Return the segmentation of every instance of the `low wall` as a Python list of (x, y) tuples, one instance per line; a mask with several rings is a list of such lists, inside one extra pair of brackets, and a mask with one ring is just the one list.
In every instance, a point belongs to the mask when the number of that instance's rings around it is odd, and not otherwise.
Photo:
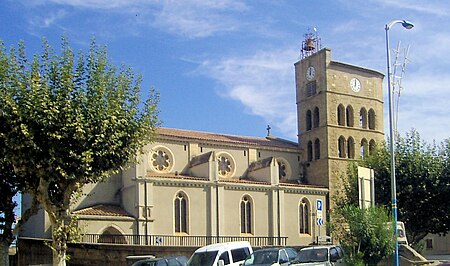
[[(68, 266), (92, 266), (97, 265), (120, 266), (127, 266), (132, 263), (125, 258), (131, 255), (152, 255), (159, 257), (169, 255), (183, 255), (189, 258), (197, 247), (179, 247), (157, 246), (134, 246), (107, 244), (69, 244), (68, 254), (71, 258), (67, 263)], [(18, 242), (18, 265), (22, 266), (35, 265), (43, 265), (52, 263), (52, 255), (51, 250), (47, 245), (43, 239), (20, 238)]]

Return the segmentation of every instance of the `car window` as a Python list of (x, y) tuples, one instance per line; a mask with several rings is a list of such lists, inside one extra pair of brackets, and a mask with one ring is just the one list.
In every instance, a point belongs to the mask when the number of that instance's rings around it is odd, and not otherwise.
[(231, 252), (233, 262), (242, 261), (246, 259), (250, 254), (250, 252), (248, 248), (246, 247), (244, 248), (232, 249)]
[(337, 252), (338, 250), (339, 258), (343, 258), (344, 257), (344, 253), (341, 247), (340, 246), (336, 246)]
[(182, 262), (181, 262), (176, 258), (171, 258), (167, 259), (167, 265), (170, 266), (183, 266)]
[(281, 250), (280, 249), (279, 254), (278, 262), (288, 262), (289, 260), (289, 259), (286, 252), (283, 250)]
[(224, 265), (226, 265), (230, 264), (230, 260), (229, 256), (228, 251), (223, 252), (220, 256), (219, 259), (219, 260), (223, 260), (224, 261)]
[(298, 254), (298, 258), (297, 258), (299, 262), (323, 262), (328, 261), (328, 252), (327, 248), (316, 248), (314, 249), (304, 249), (300, 250)]
[(289, 261), (295, 260), (297, 256), (297, 251), (296, 253), (295, 249), (291, 248), (286, 248), (287, 256), (288, 254)]
[(191, 266), (197, 266), (212, 265), (217, 255), (218, 251), (211, 251), (207, 252), (195, 252), (191, 257), (188, 262), (188, 265)]
[(163, 259), (159, 260), (156, 264), (158, 266), (168, 266), (166, 261)]
[(333, 261), (337, 261), (339, 258), (338, 250), (335, 248), (330, 248), (330, 260)]

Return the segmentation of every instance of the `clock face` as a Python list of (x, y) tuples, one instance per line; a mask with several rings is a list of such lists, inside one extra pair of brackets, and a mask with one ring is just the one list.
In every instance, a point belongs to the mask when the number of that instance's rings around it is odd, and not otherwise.
[(308, 81), (312, 81), (310, 80), (314, 79), (315, 75), (315, 71), (314, 67), (311, 66), (307, 68), (306, 74), (306, 78)]
[(352, 78), (350, 81), (350, 85), (351, 89), (355, 92), (359, 92), (361, 89), (361, 85), (360, 81), (356, 78)]

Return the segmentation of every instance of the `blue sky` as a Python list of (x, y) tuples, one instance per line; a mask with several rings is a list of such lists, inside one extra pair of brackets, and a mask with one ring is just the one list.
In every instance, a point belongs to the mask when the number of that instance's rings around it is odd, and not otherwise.
[[(401, 52), (410, 44), (409, 60), (403, 77), (397, 126), (402, 134), (414, 127), (427, 142), (443, 140), (450, 137), (450, 26), (450, 4), (446, 1), (360, 0), (325, 1), (265, 0), (236, 1), (232, 0), (183, 0), (177, 1), (145, 0), (3, 0), (0, 12), (0, 37), (8, 48), (24, 39), (29, 56), (40, 52), (41, 38), (46, 37), (55, 48), (59, 48), (61, 36), (66, 33), (73, 49), (87, 51), (91, 38), (95, 37), (98, 43), (107, 46), (109, 56), (115, 64), (125, 64), (133, 67), (135, 72), (143, 75), (143, 91), (155, 86), (161, 95), (160, 116), (164, 127), (168, 127), (248, 136), (265, 137), (268, 123), (272, 128), (272, 135), (296, 141), (297, 132), (294, 71), (293, 64), (299, 60), (301, 43), (307, 31), (316, 27), (323, 47), (331, 48), (332, 60), (361, 66), (386, 73), (385, 24), (397, 19), (408, 19), (416, 25), (411, 31), (396, 25), (390, 30), (391, 49), (401, 40)], [(386, 92), (385, 88), (385, 126), (388, 126)], [(402, 52), (399, 58), (402, 64), (404, 56)]]

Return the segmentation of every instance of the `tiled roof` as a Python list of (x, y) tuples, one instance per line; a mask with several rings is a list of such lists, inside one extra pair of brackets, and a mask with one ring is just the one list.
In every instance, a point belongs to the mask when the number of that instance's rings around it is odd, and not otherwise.
[(158, 128), (157, 133), (161, 139), (162, 138), (167, 137), (209, 142), (218, 142), (224, 144), (240, 145), (244, 146), (265, 147), (271, 147), (288, 149), (292, 149), (299, 150), (298, 143), (278, 138), (271, 136), (264, 138), (242, 136), (214, 133), (195, 131), (178, 129), (168, 128)]
[(105, 216), (123, 216), (128, 217), (132, 216), (125, 211), (125, 210), (118, 206), (112, 205), (107, 205), (99, 204), (101, 205), (97, 205), (82, 209), (74, 211), (73, 210), (73, 214), (82, 215)]

